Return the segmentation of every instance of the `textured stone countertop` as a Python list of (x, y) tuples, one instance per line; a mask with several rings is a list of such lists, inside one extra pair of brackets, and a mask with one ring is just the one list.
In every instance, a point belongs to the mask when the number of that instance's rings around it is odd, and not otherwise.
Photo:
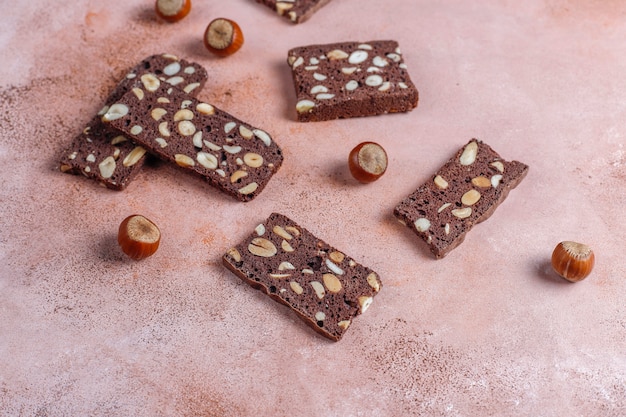
[[(456, 416), (626, 416), (626, 264), (624, 257), (626, 186), (626, 3), (619, 0), (437, 1), (415, 0), (334, 0), (297, 26), (252, 0), (195, 1), (190, 15), (176, 25), (156, 20), (152, 1), (75, 1), (70, 5), (41, 0), (5, 2), (0, 19), (0, 185), (0, 416), (8, 416)], [(244, 205), (166, 163), (149, 163), (124, 192), (110, 191), (84, 178), (58, 172), (59, 154), (98, 110), (118, 79), (143, 57), (164, 51), (203, 64), (210, 77), (199, 97), (272, 134), (284, 151), (285, 163), (258, 198)], [(250, 287), (221, 265), (221, 255), (273, 212), (281, 212), (381, 275), (384, 286), (367, 313), (358, 317), (340, 342), (331, 342), (311, 331), (292, 312)], [(410, 113), (302, 124), (294, 119), (295, 94), (286, 60), (288, 49), (306, 44), (397, 39), (420, 97), (419, 107)], [(461, 245), (443, 259), (435, 260), (421, 241), (392, 217), (393, 207), (428, 178), (471, 137), (481, 138), (505, 158), (529, 164), (529, 174), (487, 222), (475, 226)], [(128, 259), (116, 244), (117, 228), (124, 216), (141, 212), (159, 225), (164, 237), (155, 256), (139, 262)], [(586, 280), (572, 285), (554, 274), (549, 263), (552, 248), (561, 240), (580, 240), (595, 249), (596, 268)], [(352, 179), (345, 163), (351, 147), (367, 139), (383, 144), (389, 156), (389, 170), (378, 182), (363, 186)], [(244, 30), (245, 44), (234, 56), (219, 60), (205, 51), (201, 39), (207, 23), (215, 17), (232, 17)]]

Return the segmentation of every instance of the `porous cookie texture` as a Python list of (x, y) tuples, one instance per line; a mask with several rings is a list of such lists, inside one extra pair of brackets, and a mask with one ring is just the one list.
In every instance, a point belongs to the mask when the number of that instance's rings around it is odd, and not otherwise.
[(308, 325), (318, 333), (335, 341), (340, 340), (356, 316), (366, 311), (382, 287), (378, 274), (317, 237), (286, 216), (274, 212), (264, 223), (259, 224), (251, 234), (239, 244), (230, 249), (223, 257), (224, 265), (252, 287), (263, 292), (276, 301), (289, 307)]
[(349, 42), (299, 47), (289, 50), (287, 62), (291, 68), (297, 98), (296, 107), (297, 120), (303, 122), (318, 121), (410, 111), (418, 105), (418, 92), (409, 75), (397, 42), (390, 40), (363, 42)]
[(259, 3), (263, 4), (276, 11), (278, 15), (285, 17), (294, 23), (301, 23), (308, 19), (320, 8), (330, 2), (330, 0), (255, 0)]
[(73, 140), (67, 149), (63, 151), (60, 161), (60, 170), (67, 173), (80, 174), (97, 181), (108, 188), (116, 190), (123, 190), (138, 173), (145, 160), (146, 150), (130, 141), (128, 136), (101, 121), (101, 116), (108, 111), (109, 107), (135, 86), (143, 74), (154, 73), (165, 83), (176, 86), (194, 95), (201, 89), (207, 80), (207, 72), (202, 66), (179, 58), (170, 54), (160, 54), (147, 57), (131, 69), (108, 97), (103, 108), (83, 129)]
[(437, 173), (395, 207), (394, 214), (401, 222), (412, 230), (425, 241), (436, 258), (442, 258), (461, 243), (474, 225), (483, 221), (490, 217), (498, 206), (504, 201), (510, 191), (521, 182), (528, 172), (528, 166), (518, 161), (505, 161), (491, 147), (479, 140), (472, 139), (441, 167)]
[(154, 74), (144, 74), (136, 86), (108, 109), (101, 119), (124, 133), (133, 141), (159, 157), (205, 178), (211, 185), (245, 203), (258, 196), (282, 164), (283, 156), (281, 149), (267, 132), (241, 121), (208, 103), (200, 101), (162, 81)]

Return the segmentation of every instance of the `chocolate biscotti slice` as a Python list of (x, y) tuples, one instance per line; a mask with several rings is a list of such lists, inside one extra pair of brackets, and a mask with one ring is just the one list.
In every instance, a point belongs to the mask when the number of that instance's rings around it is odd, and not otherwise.
[(528, 172), (528, 166), (518, 161), (505, 161), (491, 147), (479, 140), (473, 139), (463, 147), (432, 177), (395, 207), (394, 214), (399, 220), (425, 241), (436, 258), (442, 258), (461, 243), (474, 225), (487, 219), (506, 198), (510, 190), (514, 188), (521, 182)]
[(321, 335), (336, 341), (342, 338), (356, 316), (366, 311), (381, 288), (382, 284), (378, 274), (315, 236), (306, 229), (284, 215), (274, 213), (263, 223), (258, 225), (250, 235), (239, 244), (230, 249), (223, 257), (224, 265), (252, 287), (263, 292), (276, 301), (289, 307), (308, 325)]
[(279, 15), (284, 17), (295, 23), (301, 23), (308, 19), (320, 8), (330, 2), (330, 0), (255, 0), (259, 3), (263, 4), (276, 11)]
[(282, 151), (267, 132), (252, 126), (209, 104), (198, 100), (160, 80), (155, 74), (145, 74), (138, 85), (109, 108), (103, 119), (113, 127), (127, 134), (131, 140), (163, 159), (177, 164), (181, 167), (205, 178), (213, 186), (241, 201), (248, 202), (258, 196), (284, 161)]
[(132, 143), (128, 138), (117, 130), (102, 122), (101, 118), (108, 108), (136, 85), (142, 75), (149, 73), (154, 73), (164, 82), (182, 89), (191, 95), (195, 95), (207, 81), (207, 71), (198, 64), (186, 61), (170, 54), (161, 54), (147, 57), (129, 71), (125, 77), (116, 87), (107, 99), (103, 108), (73, 140), (69, 147), (64, 151), (60, 159), (60, 171), (75, 174), (82, 174), (99, 182), (108, 188), (118, 190), (124, 189), (139, 171), (145, 160), (145, 149)]
[(410, 111), (418, 105), (418, 92), (409, 75), (397, 42), (390, 40), (385, 41), (351, 42), (307, 46), (291, 49), (288, 53), (288, 64), (290, 65), (297, 98), (296, 108), (297, 120), (302, 122), (330, 120), (334, 119), (378, 115), (388, 113)]

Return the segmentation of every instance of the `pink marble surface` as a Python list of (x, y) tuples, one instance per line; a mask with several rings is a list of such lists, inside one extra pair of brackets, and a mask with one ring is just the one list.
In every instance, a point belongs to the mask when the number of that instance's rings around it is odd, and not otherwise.
[[(252, 0), (195, 1), (190, 16), (176, 25), (155, 21), (152, 1), (77, 0), (70, 4), (33, 0), (5, 3), (0, 19), (0, 158), (0, 219), (0, 416), (249, 416), (481, 416), (626, 416), (626, 269), (624, 259), (626, 188), (626, 3), (620, 0), (437, 1), (415, 0), (374, 1), (335, 0), (302, 25), (293, 25)], [(205, 65), (211, 77), (200, 97), (273, 134), (285, 151), (285, 164), (257, 201), (242, 205), (166, 164), (147, 167), (125, 192), (108, 191), (85, 179), (58, 172), (58, 154), (91, 117), (124, 71), (144, 56), (167, 51)], [(332, 344), (311, 331), (290, 312), (244, 284), (221, 265), (220, 255), (273, 211), (282, 212), (380, 273), (385, 286), (365, 315), (359, 317), (341, 342)], [(295, 95), (285, 60), (288, 48), (312, 43), (393, 38), (400, 42), (411, 76), (421, 92), (419, 109), (406, 114), (308, 124), (294, 121)], [(392, 208), (473, 136), (481, 138), (508, 159), (518, 159), (530, 165), (529, 175), (489, 220), (473, 229), (463, 244), (443, 260), (434, 260), (418, 240), (391, 217)], [(160, 225), (164, 239), (156, 255), (140, 263), (125, 258), (114, 240), (121, 219), (137, 211)], [(582, 283), (569, 284), (552, 273), (548, 260), (556, 242), (567, 239), (588, 242), (598, 255), (594, 273)], [(363, 187), (350, 178), (345, 162), (349, 150), (364, 139), (382, 143), (391, 158), (388, 172), (380, 181)], [(238, 20), (247, 38), (243, 49), (228, 59), (216, 59), (206, 53), (200, 39), (208, 21), (220, 15)]]

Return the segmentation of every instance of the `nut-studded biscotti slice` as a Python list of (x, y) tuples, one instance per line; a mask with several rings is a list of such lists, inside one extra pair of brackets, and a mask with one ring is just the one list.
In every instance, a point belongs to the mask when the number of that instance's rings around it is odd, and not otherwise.
[(295, 23), (299, 23), (303, 22), (313, 15), (320, 8), (330, 2), (330, 0), (256, 0), (257, 2), (265, 5), (274, 10), (280, 15)]
[(418, 105), (418, 92), (409, 75), (397, 42), (390, 41), (352, 42), (307, 46), (292, 49), (288, 53), (288, 64), (290, 65), (297, 98), (296, 109), (297, 119), (302, 122), (318, 121), (410, 111)]
[(161, 158), (172, 162), (207, 179), (210, 184), (241, 201), (249, 201), (259, 195), (273, 175), (281, 166), (283, 158), (281, 149), (265, 131), (254, 127), (207, 103), (199, 101), (161, 81), (153, 74), (146, 74), (141, 77), (141, 83), (110, 107), (103, 119), (117, 129), (124, 132), (135, 142)]
[(108, 108), (136, 85), (142, 75), (149, 73), (155, 73), (164, 82), (182, 89), (193, 96), (200, 90), (207, 80), (207, 71), (198, 64), (186, 61), (170, 54), (162, 54), (148, 57), (135, 66), (116, 87), (107, 99), (104, 107), (73, 140), (69, 147), (63, 152), (60, 162), (61, 171), (74, 174), (82, 174), (99, 182), (108, 188), (119, 190), (123, 190), (139, 171), (144, 161), (145, 149), (130, 142), (127, 137), (114, 128), (102, 123), (101, 118)]
[(395, 207), (394, 214), (399, 220), (425, 241), (436, 258), (442, 258), (463, 241), (466, 234), (474, 225), (487, 219), (506, 198), (510, 190), (516, 187), (527, 174), (528, 166), (518, 161), (505, 161), (489, 146), (478, 139), (473, 139), (463, 147), (432, 177)]
[(321, 335), (336, 341), (342, 338), (356, 316), (366, 311), (381, 288), (382, 284), (378, 274), (357, 262), (349, 256), (326, 243), (284, 215), (274, 213), (263, 223), (258, 225), (252, 233), (244, 241), (227, 251), (223, 258), (224, 265), (251, 286), (265, 293), (276, 301), (289, 307), (308, 325)]

